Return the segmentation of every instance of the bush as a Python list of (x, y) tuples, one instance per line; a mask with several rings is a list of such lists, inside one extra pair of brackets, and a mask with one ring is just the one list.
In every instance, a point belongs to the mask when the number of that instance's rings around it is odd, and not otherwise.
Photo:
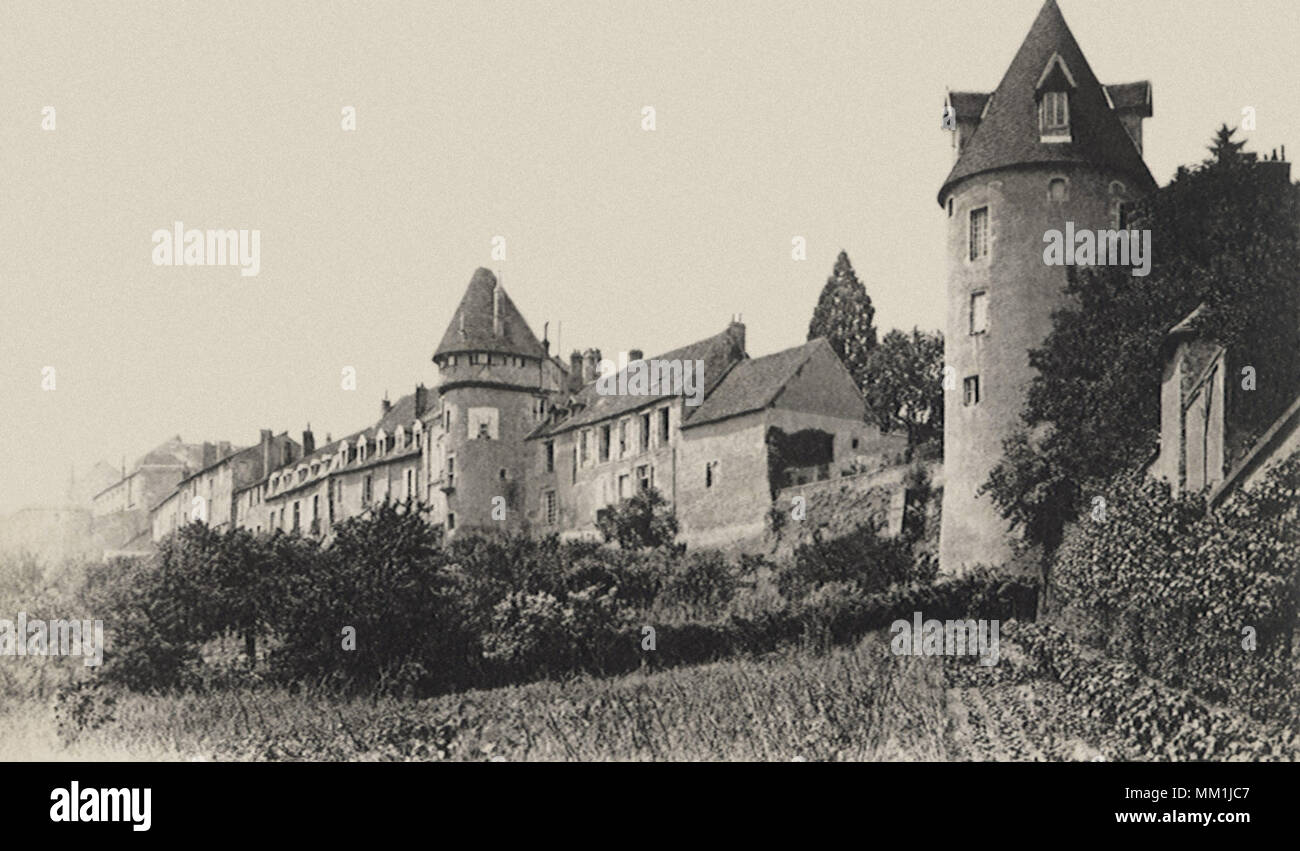
[(775, 578), (779, 592), (788, 600), (797, 600), (825, 583), (848, 583), (860, 594), (873, 594), (898, 583), (933, 580), (935, 573), (930, 561), (917, 562), (913, 556), (912, 541), (903, 537), (883, 537), (874, 526), (865, 523), (846, 536), (825, 540), (818, 534), (812, 542), (799, 545), (795, 550), (793, 563), (779, 569)]
[(617, 543), (621, 548), (631, 550), (667, 546), (673, 543), (678, 531), (678, 524), (670, 506), (659, 491), (654, 488), (647, 488), (616, 505), (600, 509), (597, 514), (597, 524), (606, 542)]
[[(1200, 497), (1171, 498), (1167, 485), (1135, 475), (1121, 476), (1106, 493), (1105, 510), (1094, 519), (1083, 520), (1068, 532), (1056, 557), (1054, 584), (1066, 618), (1077, 625), (1077, 636), (1175, 687), (1186, 688), (1207, 699), (1236, 706), (1261, 719), (1297, 720), (1300, 704), (1291, 649), (1296, 620), (1300, 536), (1289, 513), (1300, 500), (1300, 457), (1274, 470), (1260, 488), (1240, 494), (1209, 516)], [(1253, 630), (1254, 648), (1247, 647), (1248, 628)]]
[(1130, 746), (1156, 757), (1176, 761), (1203, 760), (1293, 760), (1300, 759), (1300, 735), (1279, 729), (1261, 728), (1236, 713), (1214, 710), (1184, 692), (1171, 690), (1145, 677), (1132, 662), (1119, 662), (1088, 654), (1062, 630), (1049, 624), (1008, 624), (1003, 634), (1024, 648), (1040, 670), (1060, 681), (1070, 699), (1103, 724), (1113, 728)]

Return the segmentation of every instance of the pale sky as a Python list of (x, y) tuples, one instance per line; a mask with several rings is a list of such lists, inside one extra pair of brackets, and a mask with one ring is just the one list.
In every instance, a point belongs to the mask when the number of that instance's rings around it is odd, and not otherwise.
[[(815, 301), (840, 249), (846, 249), (875, 304), (878, 328), (942, 327), (945, 217), (934, 197), (951, 164), (950, 138), (938, 128), (945, 89), (993, 90), (1040, 7), (1040, 0), (909, 0), (905, 2), (470, 2), (2, 3), (0, 8), (0, 510), (60, 502), (70, 467), (133, 459), (170, 436), (251, 444), (262, 427), (337, 436), (373, 422), (386, 389), (393, 399), (434, 378), (430, 356), (476, 266), (493, 268), (539, 337), (549, 320), (552, 346), (659, 352), (720, 331), (733, 313), (742, 312), (752, 356), (802, 343)], [(1152, 81), (1155, 115), (1145, 124), (1146, 161), (1162, 185), (1180, 164), (1200, 161), (1214, 128), (1255, 106), (1259, 128), (1246, 136), (1256, 151), (1300, 142), (1294, 92), (1300, 25), (1293, 0), (1061, 0), (1061, 9), (1101, 82)], [(235, 267), (154, 267), (151, 234), (179, 220), (188, 227), (260, 229), (261, 272), (244, 278)], [(807, 239), (807, 261), (791, 260), (792, 237)], [(356, 107), (357, 130), (341, 130), (341, 109)], [(356, 391), (339, 387), (345, 365), (357, 370)], [(44, 366), (56, 367), (56, 390), (40, 389)], [(495, 235), (506, 238), (506, 260), (490, 256)], [(646, 105), (656, 109), (656, 130), (640, 127)], [(56, 108), (55, 130), (41, 130), (45, 106)]]

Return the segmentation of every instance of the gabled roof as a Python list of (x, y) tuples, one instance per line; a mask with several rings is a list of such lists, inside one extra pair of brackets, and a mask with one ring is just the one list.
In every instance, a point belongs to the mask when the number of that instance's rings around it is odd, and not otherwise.
[(1198, 335), (1200, 322), (1209, 311), (1208, 303), (1202, 303), (1166, 333), (1166, 340), (1171, 341), (1187, 337), (1193, 337)]
[[(1135, 180), (1143, 191), (1154, 189), (1156, 185), (1133, 140), (1125, 130), (1066, 23), (1055, 0), (1046, 0), (1026, 37), (987, 106), (986, 114), (962, 151), (939, 192), (938, 201), (942, 205), (950, 188), (962, 179), (988, 171), (1021, 164), (1069, 163), (1090, 165), (1119, 172)], [(1076, 85), (1069, 102), (1071, 142), (1045, 143), (1041, 142), (1037, 116), (1037, 86), (1046, 73), (1062, 73), (1063, 66)], [(1139, 96), (1125, 85), (1115, 89), (1124, 98)]]
[(817, 338), (802, 345), (758, 358), (741, 361), (726, 375), (721, 383), (689, 417), (682, 427), (687, 428), (724, 419), (768, 407), (818, 349), (824, 348), (834, 354), (833, 350), (824, 338)]
[(1152, 113), (1152, 99), (1151, 84), (1146, 81), (1132, 83), (1107, 85), (1103, 87), (1115, 111), (1133, 110), (1145, 117), (1150, 117)]
[[(607, 395), (599, 393), (594, 381), (587, 384), (572, 397), (582, 407), (559, 421), (542, 423), (529, 437), (534, 438), (556, 434), (630, 412), (634, 410), (677, 395), (671, 388), (654, 395), (643, 394)], [(702, 361), (706, 397), (738, 362), (743, 363), (747, 356), (743, 350), (740, 337), (729, 328), (718, 334), (649, 359), (667, 361)]]
[(991, 96), (989, 93), (966, 92), (951, 91), (948, 95), (948, 102), (953, 108), (956, 113), (956, 118), (960, 121), (980, 119)]
[[(444, 354), (475, 351), (503, 353), (544, 359), (548, 354), (491, 271), (480, 267), (475, 272), (434, 355), (435, 358)], [(494, 317), (494, 305), (499, 314), (499, 333)]]

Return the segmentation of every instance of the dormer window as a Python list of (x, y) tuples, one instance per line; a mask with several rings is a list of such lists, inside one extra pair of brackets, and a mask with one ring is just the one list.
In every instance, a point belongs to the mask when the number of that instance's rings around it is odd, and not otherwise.
[(1078, 88), (1073, 75), (1059, 54), (1054, 53), (1048, 61), (1039, 78), (1035, 88), (1039, 112), (1040, 142), (1071, 142), (1069, 94)]
[(1061, 91), (1044, 92), (1039, 103), (1039, 112), (1040, 134), (1043, 141), (1069, 141), (1070, 137), (1068, 92)]

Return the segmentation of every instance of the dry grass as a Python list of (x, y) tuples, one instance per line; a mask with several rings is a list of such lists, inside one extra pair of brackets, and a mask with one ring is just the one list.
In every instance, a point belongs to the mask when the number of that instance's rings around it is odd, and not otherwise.
[(237, 691), (155, 698), (125, 695), (113, 709), (113, 720), (63, 743), (50, 713), (33, 701), (10, 709), (2, 723), (16, 721), (0, 752), (0, 759), (54, 759), (561, 760), (947, 760), (945, 690), (941, 666), (935, 660), (892, 656), (884, 639), (873, 635), (856, 648), (819, 656), (792, 653), (762, 660), (737, 660), (652, 674), (602, 680), (586, 678), (467, 693), (422, 701), (339, 699), (293, 695), (283, 690)]

